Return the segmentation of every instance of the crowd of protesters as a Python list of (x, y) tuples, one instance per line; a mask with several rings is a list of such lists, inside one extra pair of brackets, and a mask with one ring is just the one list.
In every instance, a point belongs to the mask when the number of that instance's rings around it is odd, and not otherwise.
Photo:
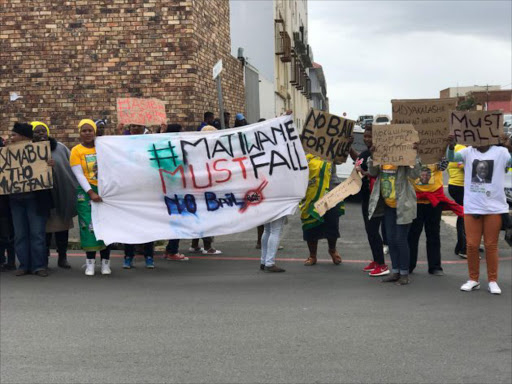
[[(488, 290), (494, 294), (502, 293), (498, 285), (498, 236), (509, 211), (504, 192), (505, 171), (512, 165), (512, 141), (502, 137), (502, 144), (475, 148), (456, 145), (452, 136), (448, 136), (446, 158), (436, 164), (422, 164), (418, 157), (414, 166), (374, 165), (372, 158), (375, 148), (372, 138), (372, 126), (368, 125), (364, 133), (365, 151), (359, 153), (351, 149), (350, 154), (363, 180), (361, 191), (363, 220), (373, 259), (363, 270), (371, 276), (383, 276), (383, 282), (404, 285), (410, 284), (410, 275), (416, 267), (420, 235), (425, 229), (428, 272), (435, 276), (442, 276), (440, 229), (442, 210), (452, 210), (457, 216), (457, 238), (454, 253), (468, 259), (469, 280), (459, 288), (465, 292), (479, 289), (480, 244), (483, 236), (487, 266)], [(102, 203), (98, 190), (95, 138), (106, 134), (106, 120), (83, 119), (77, 126), (80, 142), (70, 150), (52, 137), (50, 127), (43, 122), (15, 123), (7, 142), (0, 138), (0, 146), (23, 142), (49, 141), (52, 156), (49, 164), (53, 169), (53, 189), (0, 196), (0, 267), (2, 271), (15, 270), (16, 277), (30, 274), (47, 277), (51, 242), (54, 237), (58, 256), (57, 266), (66, 269), (71, 268), (67, 260), (69, 230), (73, 227), (73, 218), (77, 215), (81, 245), (86, 254), (85, 275), (95, 275), (96, 253), (100, 253), (102, 274), (111, 275), (109, 247), (95, 237), (91, 214), (91, 202)], [(344, 203), (340, 203), (320, 217), (314, 206), (317, 201), (341, 182), (337, 176), (336, 165), (308, 153), (309, 181), (305, 196), (300, 205), (303, 239), (307, 244), (310, 254), (303, 265), (311, 267), (317, 263), (318, 242), (326, 238), (333, 264), (338, 265), (343, 261), (337, 249), (337, 241), (340, 236), (339, 221), (345, 210)], [(276, 256), (287, 219), (283, 217), (258, 227), (256, 248), (261, 249), (261, 270), (268, 272), (285, 272), (276, 265)], [(217, 256), (223, 252), (213, 247), (213, 237), (192, 240), (189, 252)], [(171, 261), (187, 261), (188, 257), (179, 252), (180, 239), (169, 239), (164, 257)], [(222, 125), (212, 112), (206, 112), (198, 131), (220, 130)], [(118, 125), (116, 134), (135, 135), (152, 133), (148, 127), (137, 125)], [(154, 242), (142, 244), (146, 268), (154, 269)], [(125, 244), (123, 268), (132, 269), (137, 245)], [(156, 133), (180, 132), (183, 128), (178, 124), (165, 124), (152, 132)], [(446, 169), (449, 174), (449, 193), (453, 200), (444, 195), (443, 173)], [(243, 114), (239, 113), (235, 116), (234, 127), (242, 127), (248, 124)], [(225, 127), (230, 128), (231, 116), (225, 111), (223, 118)], [(391, 268), (386, 265), (385, 256), (389, 253)]]

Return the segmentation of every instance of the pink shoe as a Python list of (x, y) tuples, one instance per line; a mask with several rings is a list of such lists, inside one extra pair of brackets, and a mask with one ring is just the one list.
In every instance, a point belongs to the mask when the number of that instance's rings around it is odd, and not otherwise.
[(369, 274), (369, 275), (374, 277), (388, 275), (390, 272), (388, 266), (384, 264), (385, 265), (377, 265)]
[(169, 261), (188, 261), (189, 259), (189, 258), (182, 254), (178, 253), (176, 254), (166, 254), (166, 255), (165, 259)]
[(373, 261), (363, 268), (364, 273), (365, 272), (370, 272), (374, 270), (378, 265), (376, 262)]

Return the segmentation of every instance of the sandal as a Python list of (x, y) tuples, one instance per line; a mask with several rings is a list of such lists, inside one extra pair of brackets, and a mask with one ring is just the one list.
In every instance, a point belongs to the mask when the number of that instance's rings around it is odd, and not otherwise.
[(316, 264), (317, 263), (317, 259), (316, 258), (308, 257), (309, 258), (305, 261), (304, 266), (312, 266)]
[(342, 259), (338, 252), (335, 250), (333, 251), (329, 250), (329, 253), (331, 257), (334, 264), (337, 265), (341, 264), (342, 263)]

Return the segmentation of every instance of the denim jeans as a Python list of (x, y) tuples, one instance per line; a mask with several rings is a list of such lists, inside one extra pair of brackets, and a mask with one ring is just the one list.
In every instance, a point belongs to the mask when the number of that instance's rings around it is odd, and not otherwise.
[(415, 268), (417, 264), (419, 241), (423, 228), (425, 229), (427, 257), (428, 261), (428, 269), (429, 273), (433, 273), (437, 270), (442, 270), (441, 263), (441, 253), (440, 230), (440, 226), (442, 210), (441, 206), (434, 207), (430, 204), (417, 204), (417, 216), (411, 225), (408, 237), (410, 253), (410, 264), (409, 271), (412, 272)]
[(47, 253), (46, 244), (46, 233), (45, 228), (48, 217), (41, 214), (38, 210), (38, 204), (35, 198), (31, 197), (25, 198), (11, 197), (10, 202), (13, 219), (14, 229), (14, 239), (16, 255), (20, 264), (18, 269), (30, 272), (36, 272), (46, 268), (46, 257)]
[[(466, 237), (464, 223), (464, 217), (458, 217), (456, 222), (457, 234), (457, 242), (454, 251), (456, 255), (460, 254), (458, 253), (466, 254)], [(453, 199), (456, 203), (462, 206), (464, 205), (464, 187), (462, 186), (449, 185), (448, 187), (449, 193)]]
[(408, 235), (411, 224), (407, 224), (401, 225), (397, 224), (397, 219), (396, 208), (392, 208), (386, 205), (385, 210), (384, 221), (386, 229), (386, 235), (388, 243), (390, 256), (392, 263), (392, 273), (399, 273), (402, 275), (409, 275), (410, 259), (408, 240)]
[(373, 258), (373, 261), (380, 265), (385, 264), (383, 249), (383, 240), (381, 236), (380, 231), (382, 221), (382, 217), (373, 217), (369, 220), (368, 214), (369, 198), (363, 197), (362, 206), (362, 213), (368, 240), (371, 250)]
[[(154, 253), (154, 242), (150, 242), (143, 245), (144, 249), (144, 257), (153, 257)], [(132, 259), (135, 255), (135, 245), (133, 244), (126, 244), (125, 243), (124, 248), (125, 257), (132, 257)]]
[(166, 248), (166, 252), (172, 255), (178, 254), (179, 250), (179, 245), (180, 239), (171, 239), (173, 240), (169, 240), (167, 245)]
[(264, 225), (264, 232), (262, 237), (261, 252), (261, 263), (268, 267), (275, 265), (275, 257), (278, 250), (280, 238), (285, 224), (286, 216), (285, 216)]

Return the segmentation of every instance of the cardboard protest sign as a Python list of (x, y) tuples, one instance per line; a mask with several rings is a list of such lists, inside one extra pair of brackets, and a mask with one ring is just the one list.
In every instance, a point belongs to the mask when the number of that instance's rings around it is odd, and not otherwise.
[(149, 99), (135, 98), (117, 98), (117, 113), (118, 123), (127, 125), (131, 124), (144, 126), (159, 125), (167, 122), (167, 118), (165, 110), (165, 106), (164, 102), (154, 98)]
[(311, 109), (306, 121), (301, 137), (302, 144), (306, 152), (318, 156), (327, 161), (332, 161), (336, 164), (341, 164), (346, 161), (351, 145), (348, 139), (351, 137), (355, 122), (320, 110)]
[(419, 147), (418, 151), (423, 164), (433, 164), (438, 162), (441, 158), (445, 156), (446, 146), (446, 138), (449, 133), (449, 122), (450, 112), (455, 109), (457, 99), (453, 98), (448, 98), (444, 99), (421, 99), (399, 100), (392, 100), (392, 124), (413, 124), (419, 135)]
[(51, 158), (50, 143), (48, 141), (36, 143), (29, 142), (14, 144), (0, 148), (0, 195), (5, 195), (19, 193), (23, 193), (53, 188), (53, 175), (52, 168), (47, 163)]
[(500, 143), (500, 138), (503, 134), (503, 115), (501, 111), (452, 111), (450, 115), (450, 131), (455, 137), (456, 142), (462, 144), (475, 147), (491, 145)]
[(374, 164), (387, 164), (401, 166), (410, 166), (415, 165), (417, 154), (417, 150), (413, 148), (414, 143), (419, 141), (419, 135), (412, 124), (392, 124), (388, 125), (373, 125), (372, 140), (375, 147), (375, 151), (372, 156)]
[(362, 180), (355, 167), (349, 177), (331, 191), (325, 195), (314, 204), (315, 209), (321, 215), (319, 216), (324, 216), (327, 211), (334, 207), (340, 202), (345, 200), (348, 196), (356, 194), (360, 191), (362, 184)]
[(188, 132), (127, 136), (104, 136), (96, 139), (99, 193), (104, 203), (93, 204), (93, 223), (96, 237), (109, 244), (113, 242), (139, 244), (161, 239), (181, 239), (230, 234), (247, 230), (295, 212), (306, 191), (309, 173), (306, 158), (291, 116), (284, 116), (240, 128), (209, 132)]

